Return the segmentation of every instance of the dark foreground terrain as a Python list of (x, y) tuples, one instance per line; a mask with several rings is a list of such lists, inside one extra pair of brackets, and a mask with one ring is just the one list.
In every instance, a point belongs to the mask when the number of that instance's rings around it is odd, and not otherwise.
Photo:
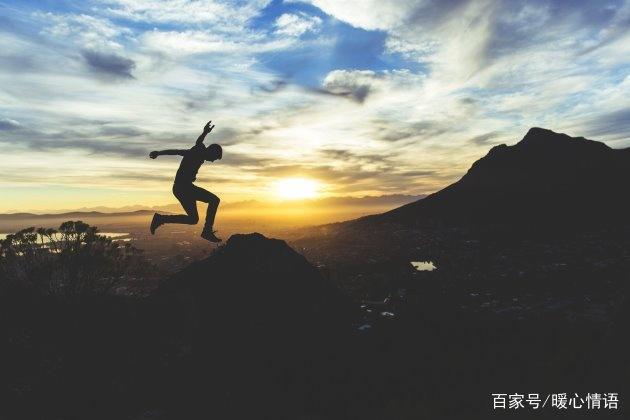
[[(336, 419), (501, 418), (492, 411), (492, 393), (620, 393), (620, 410), (601, 410), (593, 418), (622, 413), (629, 371), (627, 340), (629, 305), (619, 292), (613, 309), (607, 307), (600, 316), (589, 316), (589, 304), (572, 302), (569, 306), (576, 316), (566, 317), (566, 311), (542, 307), (529, 311), (526, 316), (493, 310), (466, 310), (454, 291), (432, 283), (406, 293), (407, 300), (369, 303), (363, 308), (338, 291), (329, 278), (283, 242), (255, 234), (234, 236), (213, 255), (186, 268), (145, 299), (106, 295), (74, 299), (45, 294), (24, 287), (4, 288), (1, 295), (2, 358), (2, 419), (166, 419), (237, 418)], [(550, 408), (535, 413), (537, 419), (558, 414)], [(521, 410), (522, 418), (532, 418), (532, 411)], [(482, 296), (473, 299), (493, 301), (500, 298)], [(527, 297), (512, 306), (528, 306)]]

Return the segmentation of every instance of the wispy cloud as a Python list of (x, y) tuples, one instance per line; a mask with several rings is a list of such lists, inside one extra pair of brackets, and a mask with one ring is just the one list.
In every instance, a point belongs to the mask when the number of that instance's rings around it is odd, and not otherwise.
[(96, 73), (117, 78), (133, 78), (132, 72), (136, 65), (133, 60), (114, 54), (101, 53), (94, 51), (83, 51), (82, 55), (90, 69), (96, 72)]
[(0, 130), (5, 131), (11, 131), (16, 130), (21, 127), (21, 126), (18, 121), (12, 119), (6, 118), (0, 118)]
[(228, 28), (237, 28), (256, 16), (269, 4), (271, 0), (248, 0), (235, 2), (224, 0), (106, 0), (102, 1), (108, 13), (114, 16), (125, 18), (136, 21), (159, 23), (200, 24), (210, 24), (216, 26), (221, 30)]
[(304, 13), (293, 14), (291, 13), (285, 13), (278, 17), (275, 23), (276, 33), (281, 35), (296, 36), (300, 36), (306, 33), (319, 31), (322, 24), (321, 18), (314, 16), (310, 16)]

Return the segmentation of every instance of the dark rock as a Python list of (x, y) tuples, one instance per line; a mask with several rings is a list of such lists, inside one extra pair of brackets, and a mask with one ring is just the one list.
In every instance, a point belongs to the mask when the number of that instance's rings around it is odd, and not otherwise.
[(602, 143), (578, 137), (572, 137), (541, 128), (532, 128), (520, 142), (513, 146), (500, 145), (492, 148), (486, 156), (475, 162), (467, 173), (459, 181), (423, 199), (395, 209), (382, 215), (368, 217), (363, 221), (376, 222), (401, 222), (405, 224), (416, 224), (431, 221), (482, 224), (504, 224), (529, 228), (535, 226), (547, 228), (564, 227), (578, 228), (591, 226), (611, 225), (623, 219), (630, 210), (630, 195), (625, 192), (630, 175), (630, 149), (613, 149)]
[[(181, 336), (191, 347), (189, 362), (190, 370), (184, 373), (185, 383), (172, 391), (176, 395), (174, 411), (180, 413), (182, 409), (190, 409), (192, 413), (226, 416), (227, 412), (236, 419), (273, 411), (279, 418), (310, 405), (308, 400), (318, 395), (318, 390), (310, 388), (312, 383), (335, 382), (323, 378), (334, 374), (330, 361), (338, 356), (350, 332), (349, 301), (303, 257), (281, 240), (269, 239), (258, 233), (233, 236), (207, 259), (191, 264), (161, 288), (154, 299), (155, 311), (160, 312), (167, 337)], [(252, 405), (242, 405), (243, 400), (249, 401)], [(280, 407), (287, 412), (277, 412)]]

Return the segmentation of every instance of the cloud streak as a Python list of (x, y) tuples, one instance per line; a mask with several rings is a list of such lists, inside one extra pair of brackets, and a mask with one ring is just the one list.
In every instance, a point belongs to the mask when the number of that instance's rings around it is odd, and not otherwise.
[(98, 74), (109, 76), (116, 78), (133, 79), (132, 71), (136, 67), (136, 63), (133, 60), (114, 54), (101, 53), (93, 51), (83, 51), (82, 55), (86, 62), (89, 68)]

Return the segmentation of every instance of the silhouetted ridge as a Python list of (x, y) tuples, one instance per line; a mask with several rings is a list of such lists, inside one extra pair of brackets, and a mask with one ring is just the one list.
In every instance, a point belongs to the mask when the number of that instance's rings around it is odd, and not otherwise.
[[(179, 385), (184, 399), (191, 399), (183, 405), (194, 411), (208, 412), (261, 410), (266, 405), (291, 407), (301, 402), (295, 396), (288, 401), (285, 392), (309, 395), (311, 391), (304, 391), (304, 381), (294, 390), (282, 390), (277, 388), (284, 380), (285, 375), (296, 375), (300, 378), (327, 375), (327, 361), (350, 331), (348, 316), (349, 301), (311, 264), (282, 240), (268, 238), (258, 233), (233, 235), (207, 259), (193, 263), (170, 280), (158, 291), (153, 303), (160, 316), (158, 323), (168, 336), (182, 336), (182, 341), (192, 343), (190, 383)], [(237, 400), (244, 395), (254, 398), (251, 406), (232, 406), (231, 396)], [(217, 398), (208, 406), (208, 398)], [(246, 418), (236, 414), (234, 418)]]
[(524, 225), (586, 225), (611, 223), (621, 220), (630, 209), (630, 200), (626, 192), (630, 171), (630, 149), (615, 150), (602, 143), (579, 137), (574, 137), (540, 128), (532, 128), (520, 142), (513, 146), (501, 145), (493, 147), (487, 155), (475, 162), (466, 174), (457, 182), (426, 198), (368, 219), (372, 221), (391, 221), (407, 223), (442, 222)]
[(540, 147), (544, 148), (565, 147), (591, 147), (612, 150), (606, 144), (581, 137), (572, 137), (563, 133), (557, 133), (551, 130), (537, 127), (530, 128), (525, 136), (517, 145), (519, 147)]
[[(237, 234), (230, 237), (227, 242), (206, 259), (192, 264), (181, 272), (161, 289), (160, 294), (193, 290), (198, 293), (209, 293), (214, 300), (218, 294), (226, 294), (217, 304), (242, 305), (243, 300), (252, 298), (256, 301), (265, 300), (265, 305), (270, 309), (266, 312), (281, 312), (289, 308), (282, 308), (292, 302), (300, 301), (298, 312), (302, 313), (308, 306), (313, 310), (322, 311), (339, 302), (340, 294), (303, 256), (295, 251), (282, 240), (268, 238), (259, 233)], [(202, 294), (196, 294), (196, 298), (204, 298)], [(235, 302), (229, 302), (233, 297)], [(232, 292), (239, 296), (232, 296)], [(277, 306), (268, 306), (272, 303)]]
[(268, 238), (258, 233), (234, 235), (205, 260), (195, 262), (171, 279), (158, 293), (158, 298), (178, 299), (184, 311), (194, 311), (187, 315), (202, 323), (207, 322), (216, 324), (228, 334), (246, 329), (255, 337), (263, 331), (284, 341), (284, 334), (300, 335), (300, 331), (313, 334), (314, 330), (322, 331), (330, 328), (333, 323), (339, 324), (339, 319), (343, 318), (346, 305), (345, 297), (312, 265), (300, 254), (295, 251), (282, 240)]

